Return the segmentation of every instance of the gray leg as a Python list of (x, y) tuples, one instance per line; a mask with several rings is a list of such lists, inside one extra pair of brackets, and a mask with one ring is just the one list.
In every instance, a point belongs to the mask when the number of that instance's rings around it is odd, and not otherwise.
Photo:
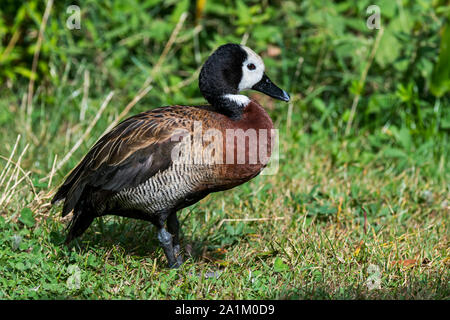
[(172, 235), (163, 228), (158, 229), (158, 239), (162, 247), (163, 248), (169, 264), (170, 269), (171, 268), (178, 268), (179, 266), (177, 259), (175, 257), (173, 243), (172, 239)]
[(167, 222), (168, 231), (172, 234), (173, 238), (173, 249), (177, 262), (178, 265), (181, 265), (183, 262), (182, 255), (181, 257), (180, 251), (179, 230), (179, 222), (176, 215), (176, 211), (170, 215), (169, 216)]

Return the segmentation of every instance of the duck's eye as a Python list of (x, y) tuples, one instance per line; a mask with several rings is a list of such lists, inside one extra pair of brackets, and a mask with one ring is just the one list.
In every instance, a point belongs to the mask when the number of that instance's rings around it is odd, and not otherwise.
[(247, 65), (247, 68), (250, 70), (255, 70), (256, 68), (256, 66), (252, 63), (251, 63)]

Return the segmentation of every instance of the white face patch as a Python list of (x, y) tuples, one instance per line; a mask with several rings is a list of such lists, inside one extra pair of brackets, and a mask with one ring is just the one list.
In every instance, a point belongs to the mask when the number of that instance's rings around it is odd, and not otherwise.
[(250, 89), (257, 83), (262, 79), (265, 69), (264, 63), (260, 56), (256, 54), (253, 50), (245, 46), (240, 46), (245, 50), (247, 54), (247, 58), (244, 62), (242, 66), (242, 78), (238, 86), (239, 91), (243, 90)]

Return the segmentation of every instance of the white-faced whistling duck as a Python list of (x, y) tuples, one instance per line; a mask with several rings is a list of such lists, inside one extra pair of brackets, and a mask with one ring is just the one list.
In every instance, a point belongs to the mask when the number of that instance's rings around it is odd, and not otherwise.
[[(259, 174), (269, 161), (256, 156), (261, 149), (266, 149), (269, 157), (272, 151), (273, 136), (266, 131), (273, 132), (273, 125), (269, 116), (259, 103), (238, 93), (243, 90), (253, 89), (280, 100), (289, 101), (289, 95), (270, 81), (264, 72), (265, 67), (261, 58), (248, 47), (235, 44), (227, 44), (219, 47), (204, 63), (199, 78), (199, 89), (210, 105), (194, 106), (177, 105), (158, 108), (135, 115), (125, 120), (103, 136), (92, 148), (60, 187), (53, 199), (52, 204), (64, 199), (62, 217), (74, 211), (66, 239), (66, 243), (83, 234), (95, 218), (106, 215), (115, 215), (145, 220), (153, 223), (158, 229), (158, 239), (165, 252), (170, 267), (178, 267), (183, 263), (180, 252), (178, 211), (199, 201), (210, 193), (230, 189), (246, 182)], [(184, 149), (179, 147), (185, 142), (198, 139), (193, 149), (188, 143), (184, 143)], [(240, 134), (245, 142), (239, 146)], [(200, 144), (195, 130), (200, 131)]]

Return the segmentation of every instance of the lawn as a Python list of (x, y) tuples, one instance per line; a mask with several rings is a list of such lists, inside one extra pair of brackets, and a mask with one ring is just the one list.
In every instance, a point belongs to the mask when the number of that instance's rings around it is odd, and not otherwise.
[[(67, 8), (73, 3), (34, 0), (23, 3), (6, 1), (0, 12), (0, 299), (450, 299), (449, 193), (450, 65), (450, 11), (443, 1), (376, 1), (381, 13), (381, 29), (369, 29), (366, 23), (370, 1), (301, 1), (133, 1), (80, 2), (80, 29), (69, 28), (67, 21), (77, 17)], [(227, 42), (244, 43), (263, 56), (268, 76), (292, 95), (288, 105), (254, 92), (245, 92), (266, 107), (279, 133), (278, 169), (229, 191), (213, 194), (179, 213), (185, 262), (178, 270), (169, 269), (163, 251), (158, 244), (155, 228), (146, 222), (116, 217), (97, 219), (82, 237), (69, 246), (63, 244), (68, 218), (60, 218), (61, 206), (50, 206), (50, 200), (60, 183), (106, 130), (125, 117), (163, 105), (205, 103), (196, 83), (200, 65), (216, 47)]]

